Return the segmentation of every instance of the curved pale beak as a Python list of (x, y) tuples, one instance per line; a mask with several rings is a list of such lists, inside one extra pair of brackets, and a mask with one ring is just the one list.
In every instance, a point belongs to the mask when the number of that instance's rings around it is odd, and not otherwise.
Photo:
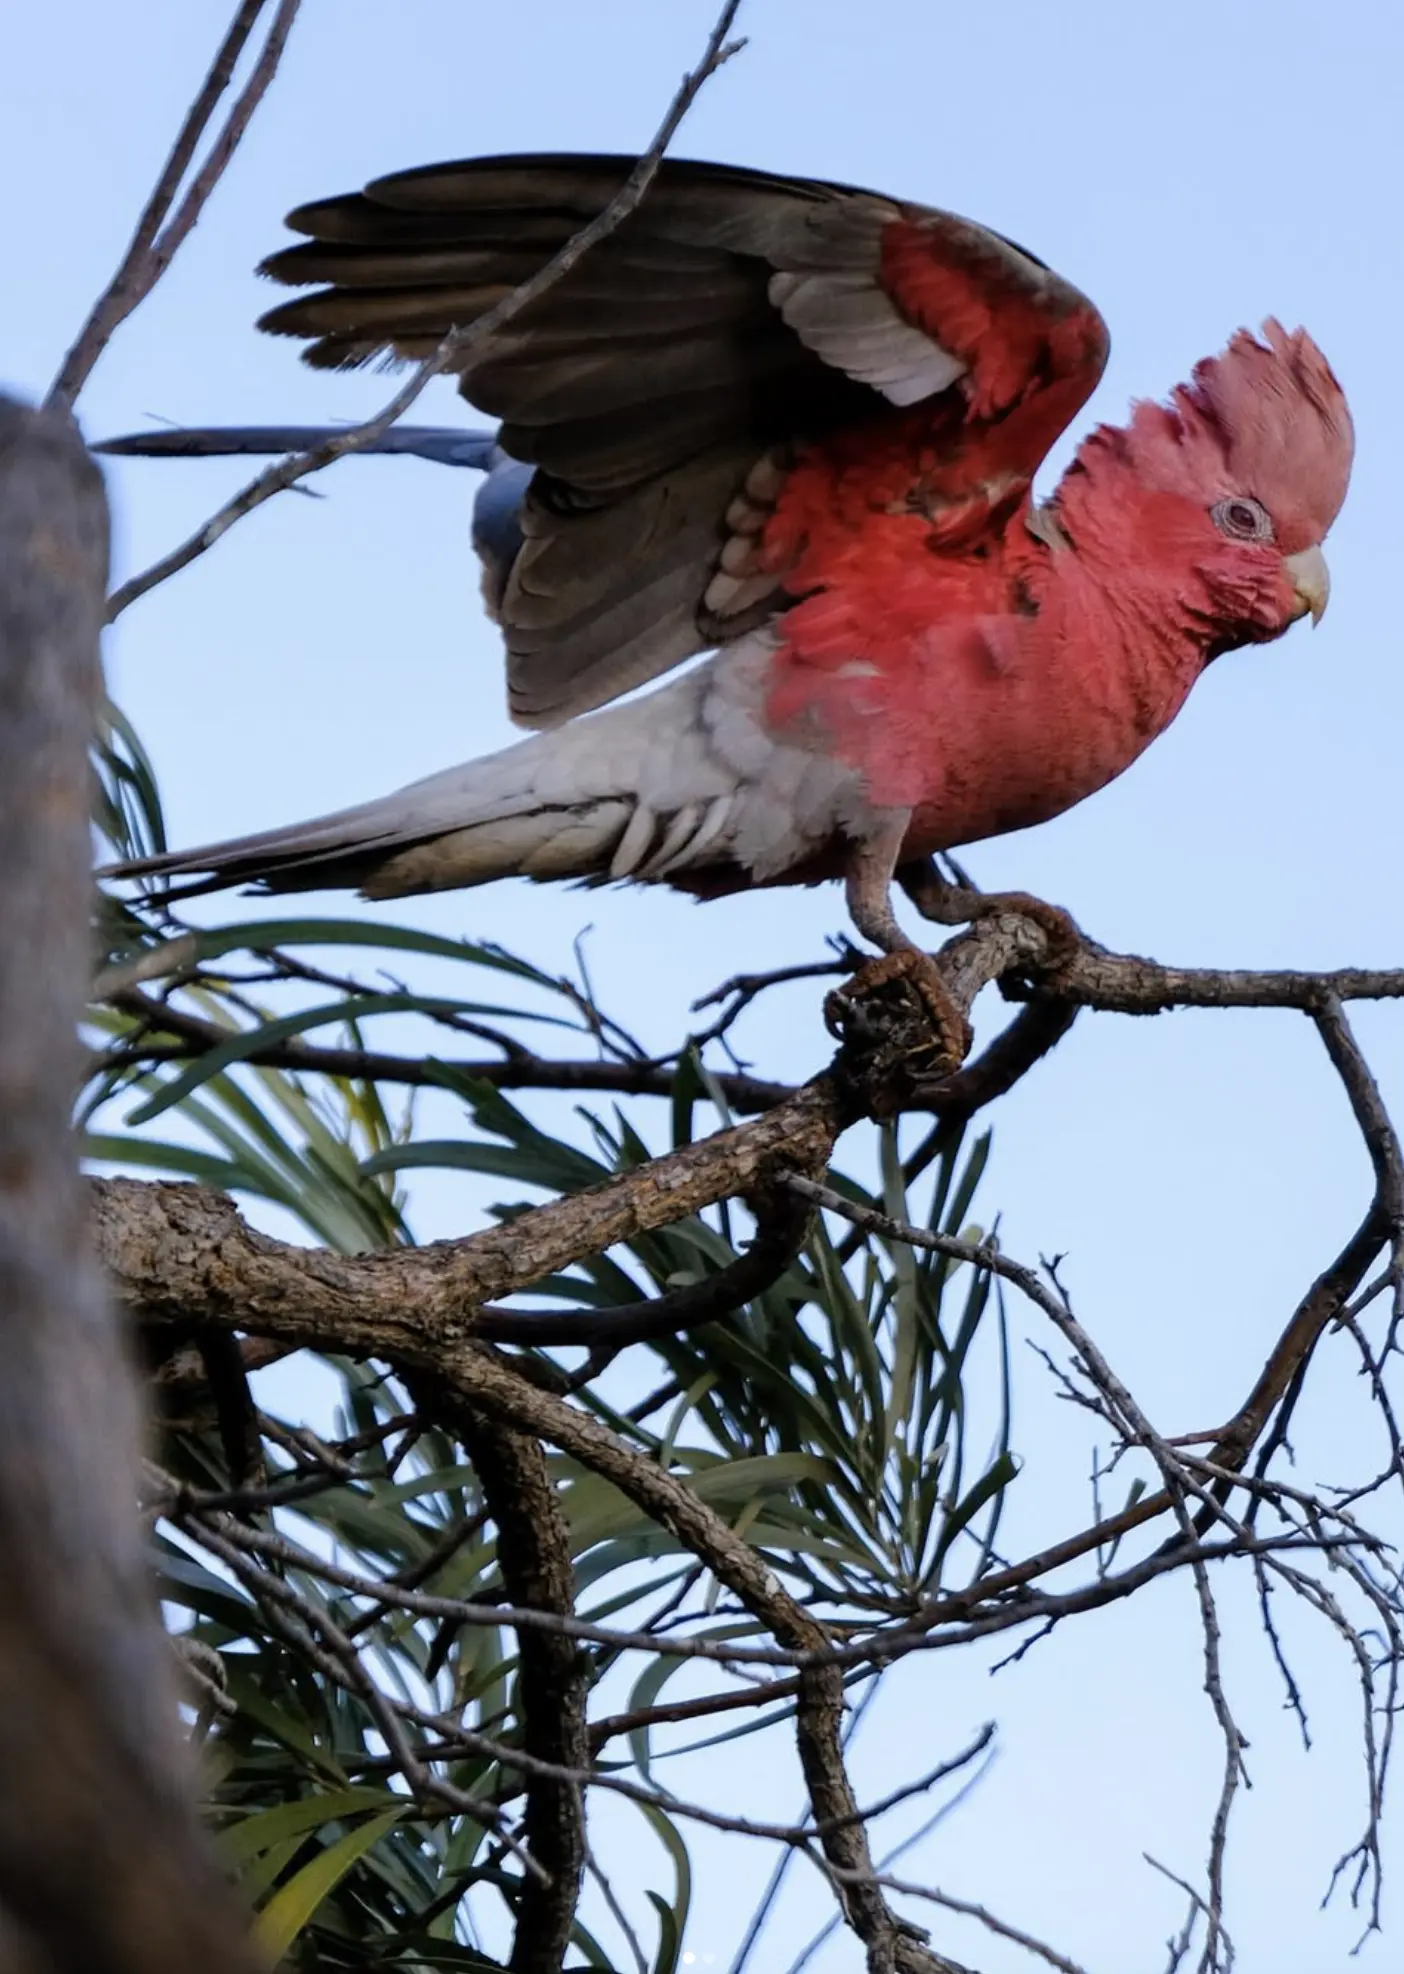
[(1330, 591), (1329, 569), (1319, 546), (1313, 546), (1284, 558), (1284, 566), (1301, 606), (1294, 614), (1299, 617), (1310, 613), (1314, 626), (1319, 623), (1326, 609)]

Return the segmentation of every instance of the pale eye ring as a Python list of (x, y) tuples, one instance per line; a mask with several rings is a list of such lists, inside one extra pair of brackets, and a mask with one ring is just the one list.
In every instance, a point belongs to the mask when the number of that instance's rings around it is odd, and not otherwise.
[(1220, 532), (1234, 539), (1246, 541), (1271, 542), (1274, 538), (1274, 530), (1271, 518), (1260, 502), (1250, 496), (1238, 495), (1220, 500), (1210, 511), (1211, 519)]

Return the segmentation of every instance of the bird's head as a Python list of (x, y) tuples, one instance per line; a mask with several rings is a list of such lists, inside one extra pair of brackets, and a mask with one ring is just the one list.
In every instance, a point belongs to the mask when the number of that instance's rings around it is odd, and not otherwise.
[(1104, 514), (1114, 498), (1120, 504), (1121, 553), (1191, 579), (1182, 601), (1201, 618), (1211, 651), (1274, 638), (1307, 613), (1319, 621), (1330, 589), (1322, 543), (1346, 496), (1353, 454), (1353, 427), (1344, 395), (1326, 359), (1304, 330), (1287, 331), (1269, 319), (1260, 338), (1239, 330), (1222, 353), (1198, 364), (1189, 383), (1176, 387), (1168, 404), (1140, 403), (1126, 428), (1102, 428), (1086, 444), (1059, 497), (1074, 539), (1080, 539), (1078, 510), (1090, 501)]

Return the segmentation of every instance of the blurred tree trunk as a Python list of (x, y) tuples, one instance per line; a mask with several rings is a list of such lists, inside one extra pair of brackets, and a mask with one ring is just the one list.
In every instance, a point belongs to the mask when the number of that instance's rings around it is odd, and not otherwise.
[(138, 1410), (120, 1335), (88, 1249), (70, 1114), (81, 1065), (77, 1030), (88, 976), (90, 743), (98, 688), (98, 646), (107, 572), (107, 507), (100, 478), (69, 418), (0, 401), (0, 1217), (0, 1931), (0, 1966), (94, 1974), (222, 1974), (250, 1966), (235, 1903), (193, 1818), (170, 1648), (160, 1628), (136, 1510)]

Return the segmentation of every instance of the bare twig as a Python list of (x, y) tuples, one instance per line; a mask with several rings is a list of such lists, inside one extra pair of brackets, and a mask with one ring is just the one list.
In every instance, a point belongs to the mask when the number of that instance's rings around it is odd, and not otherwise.
[[(886, 1889), (936, 1904), (951, 1912), (973, 1919), (999, 1937), (1010, 1941), (1064, 1974), (1087, 1974), (1085, 1969), (1028, 1933), (1005, 1922), (980, 1904), (964, 1900), (935, 1888), (883, 1873), (873, 1873), (872, 1882)], [(848, 1882), (847, 1875), (830, 1867), (830, 1874), (841, 1882)]]
[(267, 0), (242, 0), (203, 84), (187, 116), (116, 274), (96, 304), (63, 362), (50, 392), (49, 403), (71, 407), (117, 328), (150, 293), (197, 222), (207, 200), (232, 157), (277, 70), (301, 0), (282, 0), (250, 78), (173, 218), (166, 220), (191, 164), (200, 140)]
[(398, 1714), (439, 1731), (444, 1738), (426, 1751), (435, 1762), (467, 1754), (484, 1756), (528, 1777), (576, 1790), (596, 1787), (727, 1833), (803, 1848), (817, 1838), (837, 1836), (877, 1818), (887, 1810), (924, 1793), (968, 1766), (988, 1745), (994, 1729), (984, 1728), (967, 1747), (868, 1807), (855, 1806), (841, 1816), (818, 1823), (778, 1823), (719, 1811), (608, 1770), (584, 1766), (572, 1767), (542, 1759), (513, 1744), (457, 1725), (447, 1718), (403, 1702), (392, 1702)]
[(507, 1835), (501, 1814), (490, 1801), (474, 1796), (437, 1775), (408, 1739), (403, 1718), (410, 1710), (385, 1693), (367, 1671), (345, 1633), (328, 1612), (282, 1578), (254, 1563), (238, 1544), (228, 1540), (229, 1524), (221, 1532), (208, 1517), (201, 1525), (200, 1540), (250, 1591), (272, 1629), (315, 1664), (324, 1675), (359, 1699), (389, 1750), (390, 1761), (417, 1798), (440, 1802), (451, 1812), (465, 1814), (495, 1831), (518, 1857), (531, 1880), (544, 1884), (548, 1874), (529, 1850)]
[[(1198, 1918), (1209, 1916), (1209, 1910), (1201, 1894), (1187, 1881), (1171, 1871), (1148, 1853), (1143, 1853), (1146, 1863), (1184, 1893), (1188, 1901), (1188, 1913), (1180, 1933), (1168, 1942), (1169, 1953), (1166, 1974), (1175, 1974), (1190, 1951)], [(1223, 1947), (1225, 1968), (1233, 1967), (1235, 1956), (1231, 1940), (1220, 1924), (1219, 1934)]]
[[(1216, 1510), (1202, 1483), (1196, 1481), (1175, 1449), (1156, 1432), (1076, 1317), (1053, 1272), (1048, 1282), (1022, 1264), (1012, 1262), (990, 1243), (979, 1246), (915, 1227), (844, 1200), (841, 1196), (801, 1178), (786, 1182), (806, 1198), (855, 1222), (903, 1241), (982, 1265), (1012, 1281), (1052, 1320), (1088, 1374), (1108, 1420), (1126, 1444), (1144, 1447), (1160, 1467), (1167, 1504), (1180, 1526), (1182, 1539), (1192, 1548), (1195, 1529), (1186, 1501), (1197, 1495), (1211, 1514)], [(1205, 1688), (1224, 1740), (1225, 1769), (1210, 1831), (1207, 1937), (1200, 1963), (1201, 1974), (1212, 1974), (1221, 1967), (1223, 1876), (1229, 1813), (1242, 1777), (1243, 1738), (1224, 1694), (1221, 1675), (1217, 1612), (1202, 1556), (1192, 1554), (1189, 1560), (1200, 1608), (1205, 1660)]]
[[(457, 1059), (428, 1053), (404, 1056), (361, 1048), (318, 1045), (293, 1037), (250, 1046), (239, 1058), (251, 1066), (424, 1088), (442, 1087), (447, 1078), (480, 1080), (502, 1089), (553, 1089), (671, 1098), (676, 1088), (679, 1057), (640, 1059), (563, 1059), (542, 1056), (519, 1046), (504, 1052), (504, 1059)], [(1056, 1044), (1072, 1025), (1077, 1009), (1051, 1000), (1025, 1007), (983, 1053), (937, 1083), (913, 1086), (908, 1110), (928, 1109), (941, 1117), (968, 1116), (1005, 1093)], [(168, 1000), (158, 1001), (134, 992), (138, 963), (116, 970), (96, 984), (94, 996), (133, 1016), (138, 1024), (92, 1058), (93, 1075), (198, 1061), (203, 1052), (229, 1042), (231, 1030)], [(710, 1070), (708, 1078), (733, 1112), (744, 1117), (770, 1108), (794, 1094), (795, 1087), (739, 1070)], [(164, 978), (166, 966), (152, 966), (140, 978)]]
[[(747, 1644), (704, 1636), (659, 1636), (653, 1631), (607, 1626), (558, 1611), (446, 1597), (399, 1587), (390, 1579), (376, 1580), (319, 1556), (274, 1531), (250, 1528), (227, 1516), (214, 1522), (228, 1544), (296, 1569), (380, 1605), (461, 1624), (538, 1629), (610, 1648), (744, 1667), (779, 1668), (881, 1666), (916, 1650), (956, 1648), (1009, 1629), (1074, 1616), (1118, 1602), (1167, 1573), (1186, 1567), (1193, 1553), (1207, 1562), (1307, 1550), (1342, 1558), (1351, 1538), (1288, 1536), (1198, 1545), (1182, 1554), (1160, 1551), (1118, 1573), (1066, 1592), (1028, 1594), (1014, 1600), (1001, 1594), (957, 1593), (923, 1608), (920, 1618), (864, 1630), (849, 1643), (829, 1643), (809, 1650)], [(194, 1506), (191, 1492), (161, 1479), (151, 1499), (172, 1521), (195, 1532), (213, 1510)], [(760, 1703), (792, 1689), (786, 1680), (757, 1689)], [(1009, 1574), (1030, 1579), (1040, 1572), (1041, 1558)], [(1078, 1542), (1079, 1552), (1096, 1546), (1091, 1535)]]
[[(254, 1066), (364, 1081), (391, 1082), (414, 1088), (442, 1088), (449, 1079), (481, 1080), (501, 1089), (552, 1089), (672, 1097), (677, 1069), (648, 1062), (589, 1059), (553, 1059), (522, 1050), (497, 1058), (467, 1059), (431, 1055), (399, 1056), (361, 1048), (314, 1045), (296, 1037), (251, 1047), (239, 1060)], [(210, 1049), (229, 1043), (232, 1030), (182, 1007), (135, 992), (128, 983), (106, 998), (141, 1025), (92, 1060), (94, 1074), (137, 1069), (166, 1062), (195, 1062)], [(766, 1109), (794, 1094), (794, 1086), (733, 1072), (716, 1073), (718, 1090), (737, 1114), (749, 1115)], [(170, 1034), (183, 1038), (173, 1045), (162, 1039)]]

